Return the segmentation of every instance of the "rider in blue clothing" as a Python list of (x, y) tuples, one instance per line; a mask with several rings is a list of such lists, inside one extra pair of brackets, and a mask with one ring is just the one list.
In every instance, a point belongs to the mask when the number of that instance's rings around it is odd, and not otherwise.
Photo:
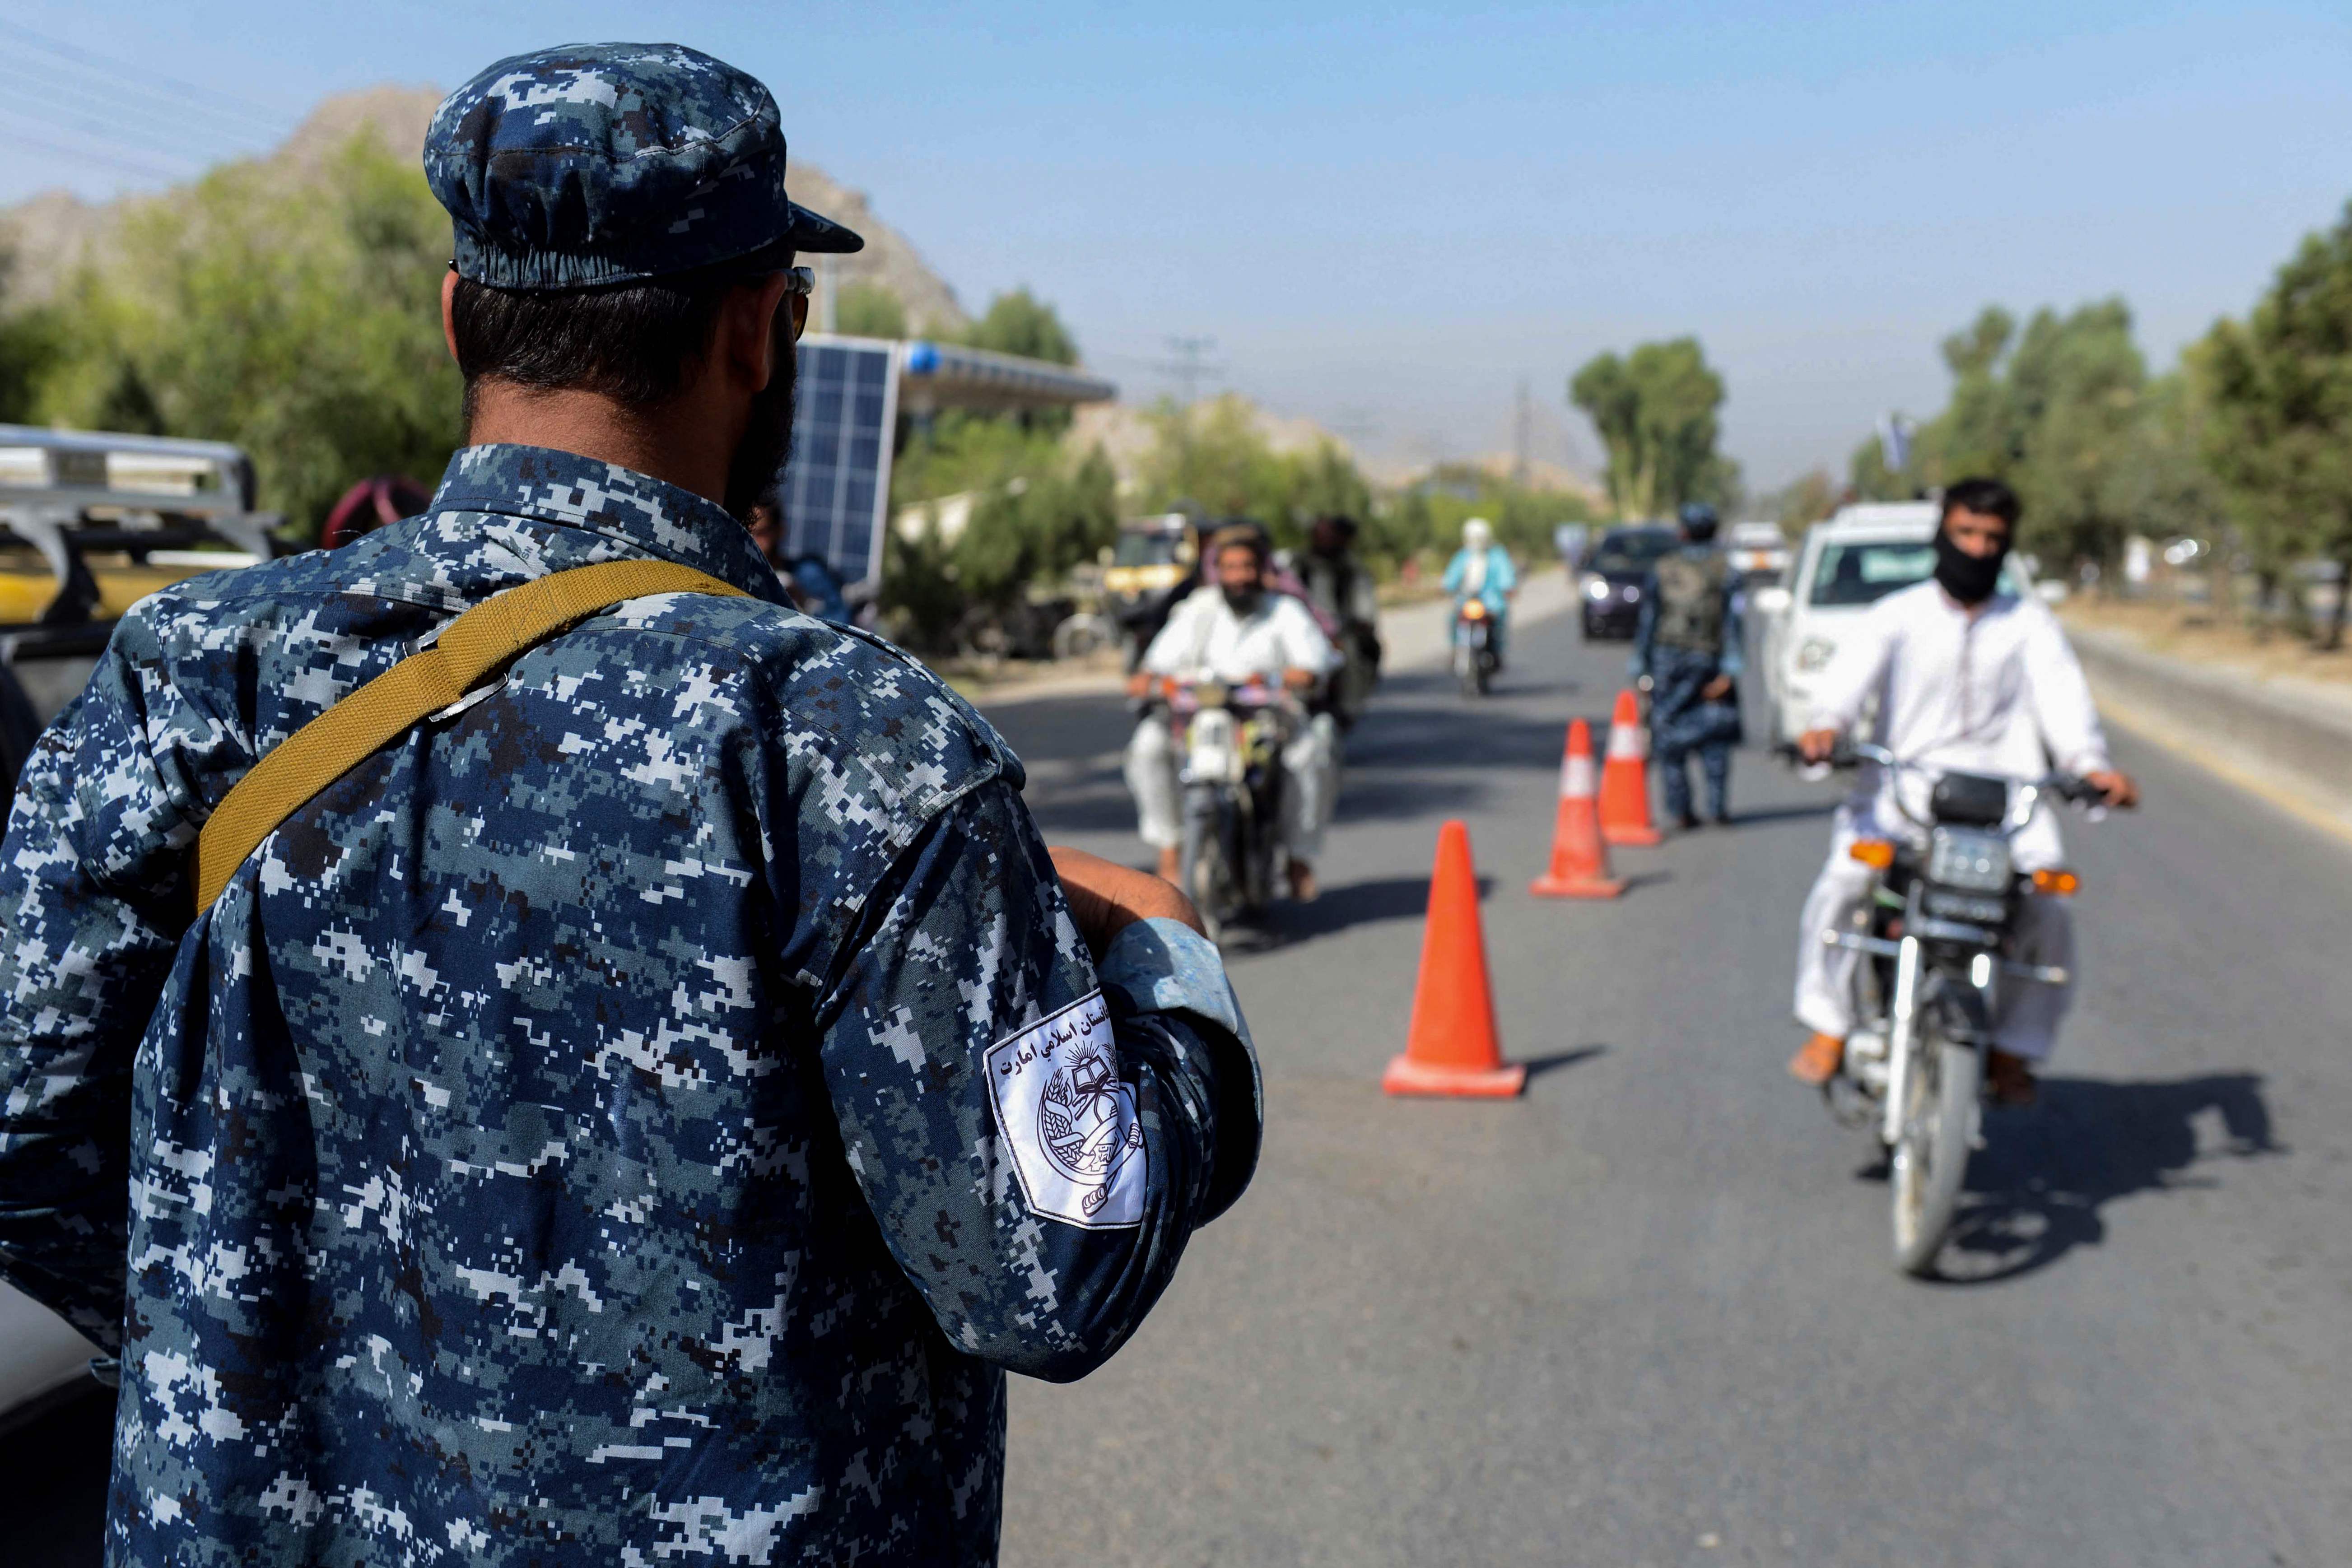
[(1508, 600), (1517, 587), (1515, 569), (1507, 552), (1494, 542), (1491, 526), (1485, 519), (1473, 517), (1463, 524), (1463, 543), (1447, 566), (1443, 580), (1444, 589), (1454, 596), (1457, 610), (1461, 603), (1475, 596), (1486, 603), (1493, 627), (1490, 646), (1499, 668), (1506, 649)]

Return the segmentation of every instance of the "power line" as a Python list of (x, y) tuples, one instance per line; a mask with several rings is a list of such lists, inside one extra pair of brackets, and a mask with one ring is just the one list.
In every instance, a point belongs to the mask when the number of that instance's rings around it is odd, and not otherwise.
[(194, 109), (245, 118), (273, 133), (283, 133), (284, 119), (257, 110), (245, 101), (118, 58), (110, 58), (51, 37), (8, 19), (0, 18), (0, 31), (47, 54), (103, 75), (109, 87), (117, 91), (134, 84), (142, 89), (160, 89), (182, 97)]
[(147, 178), (174, 181), (185, 178), (184, 173), (175, 173), (126, 160), (72, 147), (25, 133), (11, 132), (6, 134), (9, 144), (32, 147), (52, 153)]
[(201, 168), (208, 159), (200, 153), (155, 139), (158, 133), (138, 127), (114, 127), (87, 113), (53, 108), (29, 109), (0, 97), (0, 111), (14, 115), (37, 130), (76, 132), (110, 150), (183, 161)]
[(33, 101), (52, 112), (86, 118), (95, 113), (102, 134), (115, 130), (172, 139), (178, 145), (162, 150), (177, 156), (191, 138), (217, 151), (226, 145), (244, 152), (254, 138), (253, 132), (181, 120), (173, 105), (157, 107), (136, 101), (93, 103), (75, 84), (19, 70), (13, 62), (0, 61), (0, 80), (7, 81), (10, 98)]
[(1189, 336), (1171, 335), (1165, 341), (1173, 358), (1156, 363), (1153, 369), (1176, 380), (1182, 388), (1181, 401), (1188, 406), (1196, 401), (1199, 382), (1223, 375), (1223, 367), (1211, 362), (1207, 356), (1215, 345), (1215, 338), (1206, 335)]

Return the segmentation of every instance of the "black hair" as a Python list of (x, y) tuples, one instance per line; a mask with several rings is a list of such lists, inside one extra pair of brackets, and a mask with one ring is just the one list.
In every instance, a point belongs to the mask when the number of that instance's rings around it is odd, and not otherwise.
[(584, 390), (636, 408), (655, 408), (677, 395), (709, 351), (721, 306), (734, 286), (792, 264), (792, 253), (782, 248), (698, 271), (597, 288), (552, 291), (504, 290), (459, 276), (452, 297), (451, 325), (457, 362), (465, 381), (465, 421), (473, 423), (477, 383), (488, 376), (536, 391)]
[(2022, 512), (2021, 501), (2014, 490), (2000, 479), (1974, 476), (1955, 481), (1943, 491), (1939, 521), (1948, 520), (1956, 509), (2001, 518), (2013, 534)]

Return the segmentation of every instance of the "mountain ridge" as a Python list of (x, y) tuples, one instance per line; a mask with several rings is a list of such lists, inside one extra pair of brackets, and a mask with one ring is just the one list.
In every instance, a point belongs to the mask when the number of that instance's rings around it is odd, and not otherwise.
[[(0, 242), (14, 258), (7, 292), (9, 305), (37, 303), (55, 298), (82, 265), (108, 260), (131, 215), (152, 205), (186, 200), (191, 181), (158, 192), (90, 203), (62, 190), (45, 191), (0, 211)], [(844, 223), (866, 237), (866, 250), (835, 260), (833, 273), (842, 285), (877, 283), (898, 299), (914, 325), (959, 331), (970, 322), (951, 287), (931, 268), (906, 237), (875, 215), (866, 194), (844, 185), (815, 166), (794, 160), (788, 181), (795, 201)], [(443, 92), (428, 85), (388, 83), (326, 97), (275, 149), (249, 159), (273, 179), (297, 185), (320, 181), (330, 157), (357, 134), (373, 132), (394, 155), (413, 164), (421, 157), (424, 135)]]

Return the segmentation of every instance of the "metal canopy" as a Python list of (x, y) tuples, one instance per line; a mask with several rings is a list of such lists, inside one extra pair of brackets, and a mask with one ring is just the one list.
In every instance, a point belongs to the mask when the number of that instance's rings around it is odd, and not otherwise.
[(919, 416), (950, 409), (992, 414), (1032, 411), (1116, 398), (1116, 384), (1071, 367), (1015, 355), (919, 339), (903, 345), (900, 403), (903, 411)]

